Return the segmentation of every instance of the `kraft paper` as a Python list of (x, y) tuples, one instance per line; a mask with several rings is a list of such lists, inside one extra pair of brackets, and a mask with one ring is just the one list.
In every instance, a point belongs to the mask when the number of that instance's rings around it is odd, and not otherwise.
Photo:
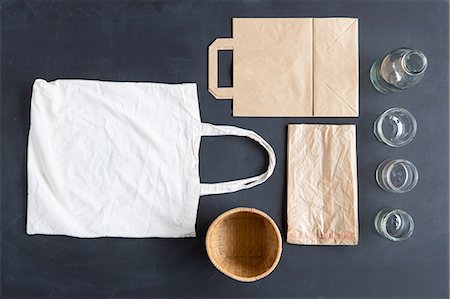
[(314, 19), (314, 110), (313, 116), (331, 117), (335, 116), (346, 117), (358, 116), (358, 44), (357, 19), (343, 18), (326, 18), (324, 19)]
[[(353, 18), (233, 18), (233, 38), (218, 38), (209, 46), (209, 91), (218, 99), (233, 99), (233, 116), (334, 116), (338, 117), (349, 116), (358, 117), (358, 20)], [(217, 84), (217, 50), (233, 50), (233, 87), (220, 88)]]
[(354, 125), (300, 125), (288, 125), (287, 205), (287, 217), (288, 225), (287, 242), (292, 244), (315, 245), (358, 245), (357, 179), (356, 144), (356, 129)]

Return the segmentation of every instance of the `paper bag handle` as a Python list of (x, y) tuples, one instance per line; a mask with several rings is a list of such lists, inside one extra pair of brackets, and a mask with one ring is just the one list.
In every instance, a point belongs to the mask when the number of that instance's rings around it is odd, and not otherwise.
[(206, 123), (202, 123), (202, 136), (221, 136), (230, 135), (247, 137), (259, 143), (267, 152), (269, 156), (269, 161), (267, 170), (260, 175), (248, 178), (218, 183), (200, 183), (200, 195), (218, 194), (235, 192), (240, 190), (252, 188), (266, 181), (273, 173), (276, 163), (276, 157), (273, 148), (258, 134), (252, 131), (232, 126), (214, 125)]
[(218, 50), (233, 50), (233, 38), (218, 38), (208, 47), (208, 89), (211, 94), (217, 99), (232, 99), (232, 87), (218, 87)]

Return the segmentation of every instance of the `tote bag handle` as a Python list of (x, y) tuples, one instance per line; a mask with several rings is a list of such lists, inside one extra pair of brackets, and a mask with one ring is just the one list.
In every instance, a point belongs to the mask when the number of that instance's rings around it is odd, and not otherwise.
[(206, 123), (202, 123), (202, 129), (201, 136), (223, 136), (227, 135), (247, 137), (259, 143), (267, 152), (269, 156), (269, 161), (267, 170), (260, 175), (248, 178), (218, 183), (200, 183), (200, 195), (204, 195), (228, 193), (234, 192), (245, 189), (248, 189), (258, 185), (266, 181), (273, 173), (276, 163), (276, 157), (273, 149), (263, 138), (253, 131), (232, 126), (214, 125)]

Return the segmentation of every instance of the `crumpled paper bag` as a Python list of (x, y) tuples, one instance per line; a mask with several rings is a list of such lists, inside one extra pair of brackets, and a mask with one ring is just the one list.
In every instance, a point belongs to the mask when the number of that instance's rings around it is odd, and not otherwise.
[[(209, 47), (209, 68), (208, 72), (209, 90), (216, 99), (233, 99), (233, 116), (297, 116), (358, 117), (358, 83), (358, 19), (354, 18), (233, 18), (233, 38), (217, 38)], [(233, 87), (218, 87), (217, 70), (217, 50), (233, 50)]]
[(288, 126), (287, 205), (287, 215), (288, 225), (287, 242), (292, 244), (315, 245), (358, 245), (357, 179), (356, 132), (355, 125), (314, 125), (296, 124)]

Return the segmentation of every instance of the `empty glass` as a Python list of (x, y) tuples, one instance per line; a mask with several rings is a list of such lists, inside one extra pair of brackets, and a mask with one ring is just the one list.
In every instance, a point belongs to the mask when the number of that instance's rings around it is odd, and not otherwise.
[(407, 109), (395, 107), (387, 110), (377, 118), (377, 119), (374, 123), (374, 133), (378, 140), (392, 147), (401, 147), (411, 142), (415, 137), (417, 129), (417, 123), (415, 118)]
[(412, 234), (414, 230), (414, 223), (412, 218), (409, 214), (404, 211), (399, 209), (395, 209), (385, 208), (378, 212), (375, 218), (374, 224), (377, 231), (380, 235), (387, 239), (394, 241), (402, 241), (408, 239)]
[(400, 48), (392, 51), (382, 58), (379, 59), (373, 63), (370, 72), (370, 78), (372, 83), (377, 90), (383, 93), (389, 93), (409, 88), (420, 82), (427, 67), (427, 58), (421, 51), (404, 48)]
[(376, 170), (376, 180), (379, 186), (383, 189), (390, 192), (397, 193), (404, 193), (409, 191), (413, 189), (416, 185), (418, 181), (418, 171), (414, 164), (407, 160), (403, 159), (390, 159), (384, 161), (380, 163)]

